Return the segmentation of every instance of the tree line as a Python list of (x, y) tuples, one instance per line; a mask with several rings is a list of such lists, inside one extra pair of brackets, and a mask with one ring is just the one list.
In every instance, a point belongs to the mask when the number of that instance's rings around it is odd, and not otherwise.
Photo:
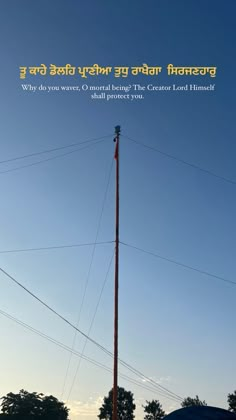
[[(133, 420), (135, 416), (134, 413), (136, 407), (134, 402), (134, 398), (133, 393), (124, 389), (125, 388), (118, 387), (118, 420)], [(144, 413), (144, 420), (162, 420), (167, 414), (163, 409), (161, 404), (159, 400), (152, 400), (150, 401), (146, 401), (145, 405), (143, 405)], [(103, 403), (99, 410), (98, 418), (101, 420), (112, 420), (112, 410), (113, 390), (111, 390), (106, 398), (104, 397)], [(195, 406), (206, 406), (207, 404), (205, 400), (201, 401), (197, 394), (195, 398), (187, 397), (182, 401), (181, 406), (182, 408), (186, 407)], [(236, 390), (232, 394), (228, 394), (227, 398), (228, 404), (228, 410), (236, 414)]]
[[(1, 398), (1, 407), (0, 420), (9, 420), (13, 419), (18, 420), (69, 420), (69, 410), (64, 403), (60, 401), (55, 397), (51, 395), (47, 396), (41, 393), (33, 392), (31, 393), (22, 389), (16, 394), (11, 392)], [(133, 393), (118, 386), (118, 420), (134, 420), (135, 416), (134, 414), (136, 407)], [(144, 416), (144, 420), (162, 420), (166, 414), (159, 400), (154, 399), (143, 404)], [(112, 388), (106, 397), (105, 395), (102, 405), (99, 409), (98, 418), (101, 420), (112, 420), (112, 408), (113, 392)], [(207, 406), (206, 400), (200, 400), (197, 394), (195, 398), (187, 397), (181, 402), (181, 407), (200, 406)], [(236, 414), (236, 390), (227, 396), (228, 410)]]

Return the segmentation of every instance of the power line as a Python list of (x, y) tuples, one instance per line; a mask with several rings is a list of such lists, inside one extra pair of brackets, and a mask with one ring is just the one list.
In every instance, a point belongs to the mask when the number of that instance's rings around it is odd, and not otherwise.
[[(5, 317), (16, 323), (24, 328), (25, 328), (37, 335), (56, 345), (66, 351), (71, 352), (75, 355), (100, 368), (112, 374), (112, 369), (109, 367), (101, 363), (96, 360), (84, 355), (81, 353), (73, 349), (51, 337), (27, 324), (15, 317), (0, 309), (0, 314)], [(142, 388), (150, 391), (155, 393), (158, 391), (155, 389), (140, 383), (136, 380), (124, 374), (119, 373), (119, 376), (131, 383), (132, 383)], [(159, 394), (166, 398), (173, 398), (159, 392)], [(174, 400), (179, 402), (179, 399), (173, 399)]]
[(167, 388), (159, 384), (151, 378), (149, 378), (145, 375), (144, 375), (138, 370), (134, 368), (130, 365), (123, 361), (120, 361), (123, 366), (126, 367), (132, 372), (141, 378), (149, 382), (156, 387), (160, 388), (163, 392), (166, 392), (169, 396), (173, 397), (179, 401), (183, 401), (183, 398), (181, 397), (177, 394), (171, 391)]
[(231, 184), (236, 185), (236, 181), (229, 178), (224, 177), (213, 172), (207, 169), (205, 169), (195, 164), (189, 162), (183, 159), (177, 157), (171, 154), (164, 152), (156, 147), (150, 146), (142, 142), (136, 140), (126, 135), (122, 135), (126, 138), (136, 144), (145, 148), (156, 152), (168, 158), (176, 161), (205, 173), (219, 179)]
[[(63, 343), (60, 342), (53, 338), (38, 330), (15, 317), (2, 310), (0, 310), (0, 314), (4, 316), (29, 330), (53, 343), (58, 345), (60, 347), (68, 351), (72, 351), (73, 353), (78, 355), (82, 357), (80, 352), (79, 354), (79, 352), (72, 349)], [(93, 362), (100, 363), (86, 356), (83, 356), (84, 359), (89, 361), (92, 360)]]
[[(21, 288), (49, 310), (62, 320), (68, 325), (77, 331), (88, 340), (109, 356), (113, 358), (113, 353), (108, 350), (103, 346), (101, 344), (94, 340), (74, 325), (68, 320), (45, 302), (38, 297), (12, 276), (0, 267), (0, 271)], [(136, 375), (140, 377), (140, 375), (136, 369), (119, 358), (119, 362), (129, 370), (136, 374)], [(153, 380), (152, 379), (152, 383), (155, 384), (156, 388), (158, 389), (162, 389), (163, 387), (159, 384)], [(146, 376), (147, 375), (142, 374), (141, 379), (146, 379), (148, 382), (151, 379)], [(171, 395), (178, 395), (170, 391), (169, 389), (168, 392)], [(182, 397), (178, 396), (178, 399), (179, 397), (182, 401)]]
[[(110, 260), (106, 274), (104, 280), (100, 293), (99, 297), (94, 313), (88, 332), (88, 336), (90, 336), (90, 333), (92, 329), (98, 309), (102, 296), (105, 286), (107, 282), (108, 277), (111, 267), (112, 262), (114, 257), (114, 251)], [(83, 357), (87, 343), (87, 339), (86, 338), (82, 351), (82, 355), (79, 360), (72, 382), (67, 398), (67, 402), (69, 400), (72, 390), (74, 386), (77, 375), (78, 375), (81, 363), (81, 360)]]
[(233, 281), (217, 275), (211, 273), (197, 268), (183, 263), (177, 261), (166, 257), (161, 256), (161, 255), (144, 249), (127, 243), (121, 241), (120, 243), (125, 246), (139, 251), (152, 256), (166, 261), (181, 267), (187, 268), (188, 269), (208, 276), (231, 284), (236, 285), (236, 282)]
[(40, 155), (57, 151), (62, 150), (76, 146), (89, 143), (106, 138), (111, 137), (112, 133), (108, 135), (102, 136), (94, 138), (80, 142), (76, 142), (68, 145), (56, 147), (56, 148), (45, 149), (41, 151), (28, 154), (22, 155), (12, 158), (7, 159), (0, 161), (0, 165), (1, 164), (7, 163), (19, 160)]
[(87, 338), (94, 344), (103, 351), (110, 356), (112, 353), (107, 350), (107, 349), (91, 338), (87, 336), (84, 332), (79, 329), (63, 316), (55, 310), (49, 305), (37, 296), (12, 276), (0, 267), (0, 271), (16, 284), (40, 303), (50, 311), (53, 313), (71, 327), (77, 331), (82, 335)]
[(105, 241), (97, 242), (83, 243), (77, 244), (59, 245), (44, 247), (27, 248), (15, 249), (4, 250), (0, 250), (0, 254), (15, 253), (33, 252), (37, 251), (52, 250), (62, 249), (73, 248), (82, 247), (102, 245), (115, 243), (114, 242), (114, 240), (112, 241)]
[(50, 161), (66, 156), (74, 153), (94, 146), (103, 142), (105, 140), (99, 140), (83, 147), (78, 148), (73, 150), (59, 155), (53, 156), (49, 158), (39, 160), (39, 161), (24, 165), (9, 169), (1, 171), (0, 170), (0, 174), (8, 173), (34, 166)]
[[(96, 242), (97, 242), (104, 210), (106, 200), (110, 183), (113, 165), (114, 159), (112, 159), (112, 160), (108, 174), (108, 177), (105, 190), (104, 196), (103, 198), (101, 211), (99, 217), (98, 224), (95, 236), (95, 242), (93, 246), (90, 263), (86, 277), (85, 283), (84, 290), (81, 303), (80, 306), (78, 317), (76, 325), (78, 327), (80, 322), (81, 316), (86, 294), (89, 281), (91, 273), (91, 271), (94, 259), (96, 246)], [(68, 363), (66, 372), (63, 386), (62, 395), (63, 396), (68, 374), (71, 361), (72, 354), (71, 353)], [(69, 396), (71, 392), (75, 381), (75, 378), (79, 370), (81, 359), (80, 360), (78, 366), (77, 366), (75, 375), (73, 379), (69, 394)], [(77, 332), (75, 331), (72, 344), (72, 349), (73, 347), (74, 349)], [(85, 344), (83, 349), (84, 351), (87, 341), (86, 339)], [(67, 401), (70, 398), (68, 397)], [(89, 332), (88, 335), (89, 337)]]

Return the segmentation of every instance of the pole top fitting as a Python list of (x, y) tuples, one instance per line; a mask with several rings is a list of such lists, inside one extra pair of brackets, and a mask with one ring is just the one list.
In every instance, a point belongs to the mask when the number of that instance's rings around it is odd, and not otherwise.
[(115, 134), (118, 135), (120, 134), (121, 129), (120, 125), (116, 125), (118, 126), (115, 126)]

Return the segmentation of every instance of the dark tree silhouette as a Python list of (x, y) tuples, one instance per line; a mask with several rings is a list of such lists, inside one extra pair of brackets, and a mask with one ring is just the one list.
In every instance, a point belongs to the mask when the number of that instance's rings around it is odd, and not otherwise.
[(67, 407), (62, 402), (58, 401), (56, 397), (50, 396), (45, 396), (41, 393), (35, 393), (37, 392), (30, 393), (24, 390), (20, 390), (19, 394), (9, 393), (5, 396), (1, 398), (2, 402), (1, 406), (2, 412), (0, 419), (9, 419), (27, 420), (31, 419), (52, 420), (68, 420), (68, 415), (69, 411)]
[(207, 404), (205, 400), (201, 401), (198, 396), (197, 394), (195, 398), (193, 398), (189, 397), (185, 398), (181, 404), (182, 407), (201, 406), (207, 406)]
[[(118, 387), (117, 409), (118, 413), (118, 419), (121, 420), (133, 420), (135, 416), (134, 415), (134, 411), (136, 407), (134, 403), (133, 396), (133, 395), (130, 391), (126, 391), (123, 387)], [(113, 388), (109, 393), (107, 397), (104, 397), (103, 405), (102, 406), (99, 410), (100, 410), (100, 414), (98, 416), (99, 419), (112, 420), (113, 402), (112, 404), (113, 398)]]
[(165, 413), (163, 409), (162, 410), (162, 406), (158, 400), (153, 400), (151, 401), (146, 401), (146, 405), (144, 406), (143, 406), (145, 414), (144, 419), (145, 420), (162, 420), (165, 415)]
[(235, 389), (234, 393), (230, 394), (229, 393), (227, 399), (229, 406), (229, 411), (230, 411), (236, 414), (236, 391)]

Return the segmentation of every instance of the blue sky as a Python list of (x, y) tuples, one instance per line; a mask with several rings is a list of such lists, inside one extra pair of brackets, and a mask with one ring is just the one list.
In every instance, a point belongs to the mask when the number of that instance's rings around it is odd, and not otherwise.
[[(235, 185), (207, 174), (132, 143), (125, 135), (229, 179), (236, 181), (235, 158), (235, 94), (234, 73), (235, 57), (234, 0), (228, 1), (226, 6), (220, 1), (152, 1), (88, 2), (76, 1), (38, 2), (10, 0), (1, 4), (0, 22), (2, 69), (0, 110), (2, 115), (0, 152), (2, 160), (97, 137), (111, 135), (100, 144), (42, 164), (7, 173), (0, 173), (1, 205), (1, 225), (0, 250), (94, 242), (114, 151), (113, 134), (115, 125), (121, 124), (121, 161), (120, 240), (234, 281), (235, 277)], [(211, 405), (226, 407), (226, 396), (236, 388), (234, 380), (236, 372), (234, 361), (236, 342), (233, 332), (235, 324), (235, 286), (177, 266), (121, 245), (120, 256), (120, 356), (146, 374), (182, 396), (198, 394)], [(216, 83), (215, 92), (161, 92), (146, 95), (143, 101), (92, 101), (89, 96), (73, 92), (37, 93), (22, 92), (18, 66), (34, 66), (42, 63), (62, 65), (69, 63), (83, 67), (96, 63), (106, 66), (165, 65), (217, 66), (217, 78), (193, 79), (197, 84)], [(92, 253), (92, 247), (23, 253), (0, 254), (1, 267), (73, 322), (77, 320)], [(1, 371), (1, 394), (26, 389), (61, 396), (69, 354), (1, 316), (1, 358), (4, 362)], [(0, 308), (71, 347), (74, 332), (1, 274)], [(112, 387), (111, 375), (83, 361), (69, 400), (73, 420), (96, 416), (101, 399)], [(84, 332), (88, 330), (113, 251), (113, 244), (97, 245), (79, 325)], [(113, 336), (113, 270), (112, 266), (90, 336), (112, 350)], [(114, 165), (98, 236), (99, 241), (114, 240)], [(158, 398), (168, 412), (179, 406), (175, 402), (121, 380), (119, 384), (133, 391), (137, 405), (136, 418), (142, 418), (141, 404), (147, 399)], [(82, 84), (76, 75), (70, 83), (68, 79), (36, 78), (29, 80), (36, 84)], [(112, 367), (111, 361), (92, 345), (88, 344), (84, 353)], [(78, 359), (73, 356), (63, 397), (66, 401)], [(23, 161), (1, 164), (0, 172), (40, 159), (36, 157)], [(159, 85), (172, 83), (165, 73), (154, 82)], [(110, 83), (128, 84), (135, 81), (109, 78)], [(105, 84), (104, 79), (90, 80), (85, 83)], [(76, 347), (80, 352), (84, 341), (78, 337)], [(180, 84), (190, 83), (190, 78), (174, 80)], [(139, 83), (148, 83), (143, 77)]]

